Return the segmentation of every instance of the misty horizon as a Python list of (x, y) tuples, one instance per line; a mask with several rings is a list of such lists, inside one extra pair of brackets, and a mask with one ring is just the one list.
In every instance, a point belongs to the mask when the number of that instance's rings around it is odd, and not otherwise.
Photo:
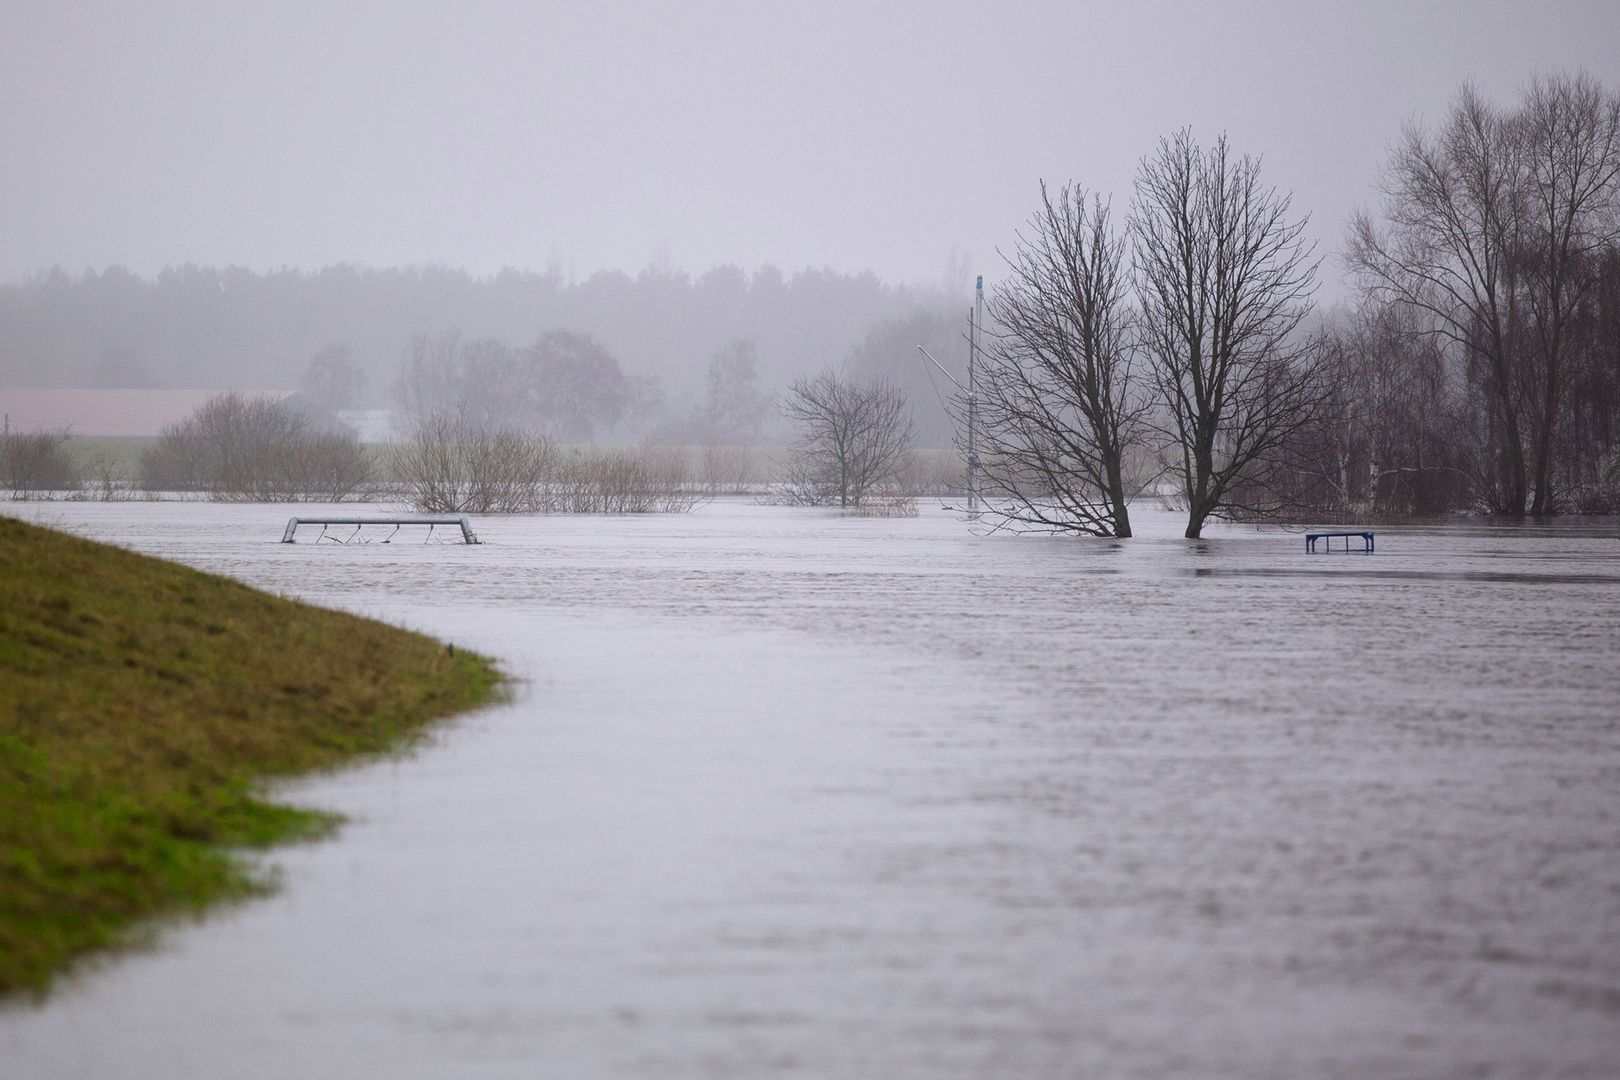
[(21, 282), (48, 270), (121, 267), (148, 278), (168, 267), (244, 267), (259, 273), (338, 266), (456, 268), (479, 280), (512, 268), (583, 281), (598, 273), (663, 268), (699, 275), (718, 265), (828, 268), (913, 288), (939, 282), (953, 253), (973, 255), (966, 274), (996, 278), (1038, 196), (1038, 182), (1076, 181), (1126, 204), (1134, 171), (1160, 138), (1184, 127), (1265, 159), (1267, 181), (1293, 194), (1326, 267), (1322, 299), (1337, 299), (1335, 255), (1348, 217), (1373, 198), (1377, 166), (1404, 123), (1438, 117), (1466, 80), (1504, 101), (1540, 71), (1582, 68), (1610, 86), (1620, 80), (1620, 13), (1608, 5), (1500, 3), (1301, 12), (1275, 3), (1189, 9), (1168, 5), (1118, 11), (1033, 5), (984, 13), (972, 8), (785, 7), (768, 15), (724, 4), (559, 11), (500, 4), (470, 12), (418, 5), (375, 14), (310, 4), (262, 12), (163, 5), (139, 13), (53, 5), (19, 9), (0, 31), (0, 127), (13, 151), (2, 165), (0, 281)]

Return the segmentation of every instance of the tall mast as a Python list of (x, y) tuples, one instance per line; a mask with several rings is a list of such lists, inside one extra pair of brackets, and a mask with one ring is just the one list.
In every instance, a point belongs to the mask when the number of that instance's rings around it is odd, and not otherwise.
[(968, 407), (967, 424), (967, 500), (969, 517), (978, 517), (979, 486), (978, 475), (979, 461), (976, 444), (977, 413), (976, 390), (976, 371), (979, 348), (979, 336), (983, 318), (983, 280), (981, 275), (976, 278), (975, 306), (969, 313), (970, 330), (969, 343), (967, 402)]

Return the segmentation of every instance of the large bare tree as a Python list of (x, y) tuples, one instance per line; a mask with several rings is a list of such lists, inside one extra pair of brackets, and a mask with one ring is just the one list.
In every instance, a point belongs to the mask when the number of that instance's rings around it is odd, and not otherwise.
[(1471, 85), (1464, 87), (1437, 133), (1412, 126), (1384, 169), (1383, 222), (1362, 213), (1353, 222), (1348, 260), (1364, 291), (1375, 302), (1399, 301), (1426, 313), (1430, 331), (1471, 359), (1483, 403), (1488, 452), (1480, 484), (1489, 509), (1509, 517), (1554, 512), (1560, 425), (1567, 410), (1571, 355), (1580, 346), (1574, 329), (1600, 280), (1599, 265), (1620, 234), (1615, 212), (1620, 179), (1620, 101), (1587, 75), (1552, 75), (1531, 82), (1514, 113), (1496, 109)]
[(1065, 185), (1054, 200), (1043, 182), (1040, 207), (1009, 260), (1010, 278), (993, 296), (988, 307), (997, 329), (986, 352), (977, 399), (981, 438), (979, 454), (992, 508), (1006, 519), (1050, 529), (1102, 536), (1130, 537), (1125, 453), (1138, 439), (1147, 404), (1136, 386), (1125, 242), (1112, 230), (1108, 205), (1082, 188)]
[(1280, 509), (1284, 496), (1268, 482), (1267, 469), (1299, 431), (1313, 421), (1323, 391), (1311, 360), (1317, 345), (1304, 339), (1299, 327), (1310, 311), (1316, 266), (1301, 235), (1306, 220), (1289, 218), (1290, 198), (1260, 184), (1260, 161), (1248, 156), (1233, 158), (1223, 135), (1206, 153), (1186, 130), (1161, 141), (1158, 153), (1142, 161), (1136, 182), (1131, 222), (1145, 344), (1166, 414), (1188, 517), (1186, 537), (1198, 537), (1207, 518), (1224, 513), (1269, 513)]
[(1510, 120), (1510, 134), (1520, 157), (1517, 243), (1538, 364), (1535, 382), (1532, 515), (1541, 516), (1553, 511), (1553, 456), (1573, 341), (1572, 327), (1598, 283), (1597, 264), (1604, 250), (1620, 236), (1620, 216), (1614, 212), (1620, 177), (1620, 96), (1605, 93), (1597, 81), (1583, 73), (1573, 76), (1555, 75), (1535, 80), (1524, 93), (1520, 112)]
[(842, 379), (830, 368), (815, 376), (795, 379), (780, 408), (798, 430), (799, 441), (788, 464), (790, 495), (802, 502), (817, 504), (836, 502), (841, 507), (858, 506), (873, 489), (896, 480), (910, 453), (912, 426), (905, 397), (897, 388), (880, 379), (862, 383)]
[(1382, 173), (1383, 225), (1363, 211), (1352, 220), (1347, 259), (1365, 294), (1378, 303), (1401, 303), (1427, 317), (1431, 331), (1465, 353), (1483, 374), (1493, 465), (1484, 479), (1493, 510), (1522, 518), (1529, 488), (1523, 432), (1525, 415), (1524, 330), (1517, 279), (1523, 265), (1514, 255), (1521, 208), (1518, 192), (1518, 154), (1505, 118), (1470, 85), (1463, 88), (1440, 131), (1434, 135), (1410, 125)]

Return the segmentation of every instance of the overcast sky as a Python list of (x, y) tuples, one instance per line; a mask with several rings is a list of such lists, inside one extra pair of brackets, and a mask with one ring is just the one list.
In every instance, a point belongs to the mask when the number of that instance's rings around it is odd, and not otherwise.
[(94, 6), (3, 1), (0, 55), (0, 276), (11, 280), (56, 264), (75, 272), (119, 263), (144, 274), (181, 262), (309, 269), (344, 260), (377, 266), (439, 263), (487, 274), (503, 267), (636, 270), (656, 260), (697, 272), (719, 263), (870, 270), (891, 281), (939, 282), (953, 247), (973, 254), (973, 269), (992, 275), (1045, 178), (1114, 191), (1123, 210), (1135, 165), (1161, 135), (1187, 124), (1205, 141), (1224, 129), (1238, 149), (1263, 154), (1268, 180), (1292, 191), (1327, 254), (1355, 204), (1368, 198), (1379, 159), (1406, 119), (1438, 116), (1465, 78), (1505, 101), (1538, 69), (1585, 67), (1610, 87), (1620, 85), (1620, 2), (1058, 4), (702, 3), (152, 3)]

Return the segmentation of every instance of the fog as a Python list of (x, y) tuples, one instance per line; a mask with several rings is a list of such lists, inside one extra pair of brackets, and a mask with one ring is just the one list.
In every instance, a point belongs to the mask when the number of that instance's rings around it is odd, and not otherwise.
[(1405, 122), (1438, 116), (1467, 79), (1505, 100), (1539, 71), (1584, 69), (1611, 86), (1620, 80), (1620, 13), (1604, 4), (1378, 4), (1308, 13), (1286, 4), (1152, 5), (885, 6), (593, 5), (140, 5), (11, 4), (0, 28), (0, 236), (0, 385), (292, 389), (314, 354), (346, 347), (382, 404), (414, 337), (453, 334), (521, 350), (553, 330), (590, 335), (662, 403), (613, 438), (677, 432), (701, 406), (707, 364), (742, 340), (756, 348), (761, 393), (829, 363), (902, 383), (913, 403), (923, 444), (948, 445), (951, 425), (911, 347), (921, 341), (957, 371), (965, 358), (959, 330), (974, 275), (995, 284), (1045, 181), (1076, 180), (1126, 205), (1134, 172), (1160, 136), (1187, 126), (1264, 158), (1266, 180), (1291, 193), (1324, 268), (1316, 300), (1326, 307), (1348, 297), (1336, 256), (1348, 215), (1369, 199), (1380, 159)]
[(939, 282), (953, 246), (975, 256), (975, 272), (992, 273), (1046, 177), (1124, 193), (1136, 164), (1159, 135), (1189, 124), (1206, 137), (1225, 129), (1240, 150), (1265, 153), (1270, 177), (1313, 213), (1316, 238), (1331, 248), (1351, 207), (1366, 196), (1379, 155), (1408, 117), (1437, 114), (1467, 77), (1503, 98), (1539, 69), (1583, 66), (1611, 86), (1620, 76), (1620, 11), (1605, 3), (1378, 3), (1308, 11), (1295, 4), (1160, 4), (874, 5), (831, 3), (781, 5), (279, 4), (270, 5), (9, 3), (0, 31), (0, 191), (0, 277), (121, 265), (143, 275), (186, 263), (259, 269), (442, 264), (486, 276), (509, 266), (582, 278), (601, 268), (636, 272), (655, 262), (700, 274), (719, 264), (871, 271), (890, 283)]

